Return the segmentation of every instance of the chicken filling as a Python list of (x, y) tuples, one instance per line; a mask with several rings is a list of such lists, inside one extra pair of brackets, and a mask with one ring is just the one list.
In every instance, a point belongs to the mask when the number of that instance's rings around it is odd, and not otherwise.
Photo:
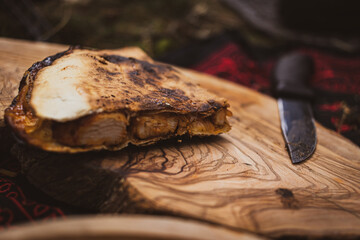
[(203, 118), (191, 116), (174, 114), (175, 113), (161, 113), (154, 115), (145, 115), (134, 117), (130, 122), (123, 113), (105, 113), (89, 116), (78, 120), (65, 123), (54, 123), (52, 128), (53, 130), (53, 136), (59, 143), (70, 146), (91, 146), (108, 145), (106, 146), (118, 145), (127, 142), (134, 142), (165, 137), (165, 136), (182, 135), (187, 133), (190, 135), (204, 135), (217, 134), (227, 123), (226, 119), (227, 113), (227, 109), (221, 109), (212, 116)]

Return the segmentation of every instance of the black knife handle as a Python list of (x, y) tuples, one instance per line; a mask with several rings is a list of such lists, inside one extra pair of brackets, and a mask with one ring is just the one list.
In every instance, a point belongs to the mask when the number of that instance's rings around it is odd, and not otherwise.
[(275, 84), (275, 96), (279, 97), (304, 98), (309, 99), (313, 98), (314, 94), (312, 90), (309, 86), (309, 81), (314, 71), (313, 66), (313, 61), (311, 57), (297, 53), (293, 53), (288, 55), (283, 56), (277, 63), (274, 70), (273, 76), (273, 80)]

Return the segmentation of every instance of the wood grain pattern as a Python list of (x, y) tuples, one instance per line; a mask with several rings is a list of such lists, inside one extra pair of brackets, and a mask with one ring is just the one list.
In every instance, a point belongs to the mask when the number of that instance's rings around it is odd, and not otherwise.
[(96, 240), (109, 240), (113, 239), (132, 240), (155, 239), (180, 240), (191, 240), (202, 239), (217, 240), (222, 239), (233, 240), (237, 239), (248, 240), (260, 240), (264, 238), (247, 233), (241, 233), (226, 229), (221, 227), (189, 220), (185, 220), (177, 218), (140, 215), (107, 216), (99, 215), (101, 216), (72, 217), (66, 220), (51, 221), (33, 224), (33, 223), (22, 225), (10, 230), (0, 232), (0, 239), (7, 240), (52, 240), (59, 239), (85, 240), (89, 239)]
[[(228, 99), (234, 116), (230, 120), (233, 128), (229, 133), (217, 137), (185, 139), (180, 142), (174, 140), (143, 148), (130, 147), (115, 153), (101, 152), (75, 155), (53, 154), (17, 146), (13, 152), (21, 159), (23, 170), (30, 182), (55, 198), (72, 204), (97, 209), (102, 212), (161, 213), (194, 218), (273, 237), (288, 235), (307, 236), (360, 236), (360, 149), (345, 138), (317, 124), (318, 146), (312, 158), (301, 164), (292, 165), (286, 151), (280, 128), (280, 124), (275, 100), (251, 90), (213, 77), (188, 70), (180, 69), (196, 82), (213, 92)], [(21, 42), (20, 46), (9, 51), (3, 48), (12, 44), (12, 40), (0, 39), (0, 65), (6, 57), (13, 62), (1, 70), (11, 72), (13, 68), (26, 69), (31, 58), (35, 61), (44, 57), (42, 53), (49, 55), (67, 47), (50, 45), (48, 52), (35, 51), (37, 45)], [(33, 52), (29, 56), (27, 48), (31, 48)], [(41, 44), (41, 50), (48, 44)]]

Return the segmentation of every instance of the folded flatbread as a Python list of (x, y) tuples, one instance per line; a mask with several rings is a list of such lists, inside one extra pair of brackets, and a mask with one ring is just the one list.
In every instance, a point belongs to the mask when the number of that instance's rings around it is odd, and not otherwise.
[(14, 100), (10, 107), (5, 110), (5, 120), (15, 133), (17, 137), (30, 144), (48, 151), (63, 152), (79, 152), (104, 149), (111, 150), (118, 150), (125, 147), (130, 143), (137, 145), (145, 145), (153, 143), (159, 140), (182, 135), (214, 135), (229, 131), (230, 127), (226, 117), (232, 114), (227, 110), (229, 106), (225, 99), (220, 98), (191, 82), (191, 80), (169, 65), (154, 63), (151, 59), (147, 61), (116, 55), (117, 51), (70, 48), (66, 51), (47, 58), (40, 62), (35, 63), (24, 75), (21, 81), (18, 95)]

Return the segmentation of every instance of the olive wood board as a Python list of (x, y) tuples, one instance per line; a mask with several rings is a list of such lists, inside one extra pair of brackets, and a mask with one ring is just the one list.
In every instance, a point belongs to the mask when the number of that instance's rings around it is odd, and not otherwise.
[(221, 239), (234, 240), (238, 239), (247, 240), (260, 240), (265, 238), (247, 233), (241, 233), (211, 224), (190, 220), (165, 216), (131, 215), (112, 216), (110, 215), (100, 215), (96, 216), (90, 215), (86, 216), (76, 216), (65, 219), (59, 219), (55, 221), (48, 221), (23, 224), (5, 231), (0, 232), (0, 239), (5, 240), (52, 240), (59, 239), (83, 240), (87, 239), (98, 240), (111, 240), (115, 239), (130, 240), (164, 239), (173, 240), (198, 240), (202, 239), (215, 240)]
[[(208, 90), (228, 99), (234, 116), (230, 118), (232, 129), (229, 133), (214, 137), (170, 140), (146, 147), (136, 147), (132, 146), (117, 152), (96, 152), (70, 155), (49, 153), (16, 144), (11, 150), (20, 160), (23, 172), (31, 183), (54, 198), (76, 206), (91, 208), (103, 213), (154, 213), (191, 218), (223, 225), (237, 230), (255, 233), (270, 237), (293, 236), (321, 237), (328, 236), (355, 237), (360, 235), (360, 149), (344, 137), (317, 124), (318, 145), (315, 154), (309, 159), (301, 164), (293, 165), (289, 158), (281, 132), (277, 107), (275, 99), (246, 88), (215, 77), (189, 70), (178, 69)], [(0, 38), (1, 113), (16, 94), (16, 89), (23, 73), (31, 64), (57, 52), (67, 49), (68, 46), (45, 43), (39, 43)], [(117, 50), (124, 56), (132, 56), (134, 52), (142, 51), (136, 47)]]

